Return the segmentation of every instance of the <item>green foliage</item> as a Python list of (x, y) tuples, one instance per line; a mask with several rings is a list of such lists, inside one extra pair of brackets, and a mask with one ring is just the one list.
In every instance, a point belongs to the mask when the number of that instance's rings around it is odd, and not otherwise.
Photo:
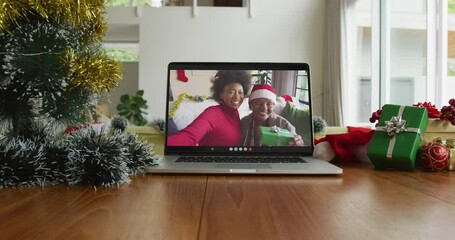
[[(50, 121), (58, 121), (65, 124), (80, 124), (91, 120), (97, 104), (98, 97), (94, 89), (82, 87), (76, 84), (73, 74), (75, 70), (81, 70), (81, 66), (68, 60), (71, 53), (82, 55), (89, 50), (90, 57), (101, 51), (97, 44), (87, 45), (81, 37), (80, 30), (72, 26), (44, 20), (37, 20), (15, 27), (11, 32), (0, 32), (0, 91), (0, 124), (9, 128), (17, 135), (24, 131), (36, 118), (46, 118)], [(88, 82), (92, 82), (93, 77), (84, 76), (80, 79)], [(106, 75), (106, 72), (100, 73), (93, 71), (99, 75)], [(109, 69), (106, 65), (103, 70)]]
[(92, 118), (96, 111), (98, 101), (101, 97), (100, 95), (94, 94), (79, 87), (74, 87), (66, 91), (65, 96), (58, 101), (54, 102), (55, 108), (48, 108), (48, 113), (52, 113), (56, 121), (58, 121), (64, 124), (70, 124), (77, 125), (86, 122)]
[(455, 76), (455, 69), (448, 69), (448, 76)]
[(143, 96), (144, 90), (139, 90), (136, 94), (131, 97), (127, 94), (122, 95), (120, 99), (121, 103), (117, 105), (118, 114), (127, 118), (131, 122), (135, 125), (140, 126), (147, 124), (147, 120), (143, 116), (146, 112), (141, 109), (148, 109), (147, 102), (144, 98), (143, 100)]
[(21, 127), (19, 132), (8, 132), (8, 130), (11, 131), (11, 129), (7, 129), (5, 133), (5, 135), (12, 138), (14, 137), (18, 137), (24, 139), (31, 139), (37, 141), (43, 142), (44, 141), (50, 136), (54, 134), (56, 129), (57, 125), (52, 122), (50, 122), (42, 120), (36, 120), (38, 121), (30, 122), (28, 125)]
[(150, 5), (150, 0), (144, 0), (136, 1), (132, 3), (132, 1), (130, 0), (110, 0), (109, 6), (118, 7), (126, 7), (135, 6), (138, 4), (133, 4), (133, 3), (139, 2), (139, 5), (143, 6), (147, 6)]
[(139, 60), (139, 58), (138, 53), (130, 49), (116, 48), (107, 48), (106, 51), (108, 55), (110, 58), (118, 61), (127, 62), (138, 62)]
[[(22, 128), (28, 126), (35, 118), (45, 116), (51, 119), (63, 118), (60, 112), (65, 110), (59, 108), (61, 102), (71, 103), (69, 107), (76, 105), (83, 106), (90, 104), (85, 96), (82, 101), (74, 102), (70, 95), (66, 94), (68, 90), (68, 74), (70, 70), (69, 66), (60, 63), (68, 49), (80, 49), (80, 41), (76, 29), (69, 27), (63, 27), (56, 23), (41, 21), (36, 21), (16, 27), (12, 32), (0, 32), (0, 55), (2, 59), (0, 63), (0, 83), (1, 87), (0, 92), (0, 123), (8, 125), (17, 135)], [(81, 112), (73, 113), (82, 116)]]
[(258, 70), (257, 73), (252, 74), (253, 78), (254, 85), (255, 84), (267, 84), (271, 85), (272, 83), (272, 81), (270, 77), (269, 76), (269, 71), (265, 70)]
[(451, 14), (455, 14), (455, 0), (449, 0), (448, 3), (448, 13)]

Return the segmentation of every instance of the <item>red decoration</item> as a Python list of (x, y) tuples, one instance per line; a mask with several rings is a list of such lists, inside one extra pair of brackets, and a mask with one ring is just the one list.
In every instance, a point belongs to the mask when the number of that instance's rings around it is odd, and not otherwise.
[(328, 142), (333, 149), (335, 153), (337, 158), (336, 160), (342, 162), (351, 162), (355, 160), (360, 160), (359, 157), (355, 156), (355, 152), (354, 149), (366, 144), (370, 142), (373, 136), (374, 132), (372, 129), (368, 128), (348, 126), (348, 133), (340, 134), (328, 134), (323, 138), (319, 139), (315, 139), (315, 145), (325, 141)]
[(446, 120), (450, 121), (452, 125), (455, 125), (455, 99), (453, 98), (449, 100), (449, 105), (447, 106), (443, 106), (441, 109), (440, 119), (442, 120)]
[(421, 154), (423, 165), (427, 170), (436, 171), (444, 170), (448, 165), (449, 163), (450, 152), (448, 148), (445, 146), (439, 143), (429, 143), (431, 144), (424, 145), (421, 149)]
[(188, 78), (185, 74), (185, 70), (177, 70), (177, 79), (183, 82), (188, 82)]
[(427, 108), (428, 114), (428, 118), (439, 118), (441, 113), (440, 112), (435, 106), (436, 105), (432, 105), (431, 102), (423, 102), (425, 103), (417, 102), (419, 103), (412, 105), (418, 107), (423, 107)]
[(78, 125), (72, 125), (67, 127), (64, 132), (67, 134), (71, 135), (73, 132), (78, 131), (79, 131), (90, 126), (101, 126), (101, 127), (105, 125), (104, 123), (100, 122), (94, 122), (92, 123), (87, 123), (82, 125), (76, 126)]
[(373, 112), (369, 120), (372, 123), (374, 123), (379, 120), (380, 116), (382, 113), (382, 109), (379, 109), (375, 112)]
[(286, 102), (293, 102), (293, 100), (291, 96), (289, 95), (283, 95), (281, 96), (285, 101)]
[(73, 126), (69, 126), (65, 129), (65, 133), (67, 134), (71, 134), (75, 131), (77, 131), (81, 130), (82, 127), (81, 126), (77, 126), (71, 125)]
[[(413, 104), (413, 106), (418, 107), (423, 107), (427, 108), (428, 114), (428, 118), (440, 118), (440, 116), (442, 120), (442, 115), (444, 115), (440, 113), (442, 112), (444, 113), (442, 109), (441, 112), (430, 102), (423, 102), (425, 103), (418, 102), (417, 104)], [(379, 120), (380, 117), (382, 112), (382, 109), (380, 109), (375, 112), (374, 111), (369, 119), (370, 123), (374, 123)], [(455, 112), (454, 114), (454, 123), (451, 123), (455, 125)], [(455, 100), (454, 103), (455, 105)]]

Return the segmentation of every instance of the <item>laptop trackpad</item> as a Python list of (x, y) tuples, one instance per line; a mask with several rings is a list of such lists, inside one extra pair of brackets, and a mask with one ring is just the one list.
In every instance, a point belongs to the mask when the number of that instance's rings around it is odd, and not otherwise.
[(219, 168), (234, 169), (271, 169), (272, 167), (268, 164), (250, 164), (246, 163), (242, 164), (236, 164), (233, 163), (229, 164), (215, 164), (215, 168)]

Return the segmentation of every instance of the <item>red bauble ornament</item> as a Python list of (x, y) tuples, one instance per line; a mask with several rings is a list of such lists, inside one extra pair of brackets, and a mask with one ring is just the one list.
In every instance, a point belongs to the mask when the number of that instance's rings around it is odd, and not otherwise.
[(436, 171), (444, 170), (448, 165), (449, 161), (450, 153), (449, 149), (445, 146), (441, 144), (437, 143), (432, 143), (430, 144), (424, 145), (421, 149), (421, 154), (423, 165), (427, 170)]

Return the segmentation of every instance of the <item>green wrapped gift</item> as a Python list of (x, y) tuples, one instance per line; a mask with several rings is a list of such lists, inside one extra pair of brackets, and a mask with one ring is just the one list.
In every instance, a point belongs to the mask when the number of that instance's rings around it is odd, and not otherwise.
[(287, 129), (282, 129), (276, 126), (270, 127), (268, 127), (260, 126), (261, 136), (261, 141), (262, 145), (271, 146), (287, 146), (289, 141), (291, 141), (294, 139), (294, 135), (290, 133)]
[(383, 169), (414, 170), (417, 153), (421, 146), (421, 135), (425, 132), (428, 122), (428, 114), (426, 108), (420, 107), (393, 105), (388, 104), (383, 106), (381, 115), (372, 140), (369, 145), (368, 152), (368, 156), (376, 169)]

